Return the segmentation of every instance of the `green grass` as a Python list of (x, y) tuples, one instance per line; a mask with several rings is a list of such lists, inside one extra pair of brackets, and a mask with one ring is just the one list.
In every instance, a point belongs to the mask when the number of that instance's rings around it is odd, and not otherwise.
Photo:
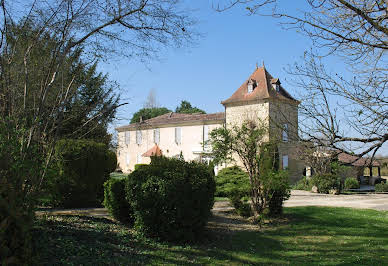
[(224, 201), (228, 201), (230, 200), (226, 197), (216, 197), (214, 198), (215, 202)]
[(41, 255), (38, 263), (43, 265), (66, 264), (102, 265), (165, 264), (194, 265), (210, 264), (215, 265), (237, 265), (260, 264), (285, 265), (388, 265), (388, 212), (342, 208), (318, 207), (297, 207), (286, 208), (284, 217), (276, 222), (265, 226), (260, 230), (226, 232), (221, 230), (209, 229), (205, 233), (202, 241), (188, 245), (183, 245), (163, 243), (143, 237), (122, 225), (103, 218), (96, 218), (73, 216), (57, 216), (39, 219), (35, 227), (34, 238), (36, 245), (36, 253)]
[(112, 172), (110, 175), (111, 178), (115, 178), (120, 179), (128, 177), (128, 174), (120, 173), (116, 172)]

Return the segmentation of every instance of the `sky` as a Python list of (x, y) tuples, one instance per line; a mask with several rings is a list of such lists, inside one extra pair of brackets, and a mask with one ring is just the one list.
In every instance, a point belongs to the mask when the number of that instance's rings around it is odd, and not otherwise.
[[(285, 30), (279, 25), (279, 21), (270, 17), (256, 16), (248, 16), (243, 7), (237, 7), (221, 13), (217, 12), (213, 9), (211, 0), (186, 0), (186, 6), (194, 11), (192, 16), (199, 21), (195, 29), (203, 35), (195, 45), (178, 49), (162, 49), (159, 55), (160, 60), (151, 60), (146, 64), (135, 60), (123, 59), (117, 59), (101, 63), (99, 67), (101, 71), (108, 74), (110, 79), (116, 81), (120, 86), (123, 98), (127, 105), (120, 107), (117, 118), (110, 129), (113, 133), (115, 127), (128, 124), (133, 114), (143, 107), (150, 90), (155, 91), (158, 104), (162, 107), (166, 107), (174, 111), (182, 100), (187, 100), (194, 106), (204, 110), (208, 113), (223, 112), (225, 108), (219, 103), (232, 95), (256, 68), (256, 64), (262, 66), (264, 62), (266, 68), (273, 77), (279, 78), (284, 88), (293, 96), (298, 99), (298, 91), (288, 82), (293, 78), (287, 74), (285, 69), (296, 62), (300, 62), (305, 51), (309, 50), (312, 46), (311, 40), (294, 30)], [(344, 67), (339, 58), (325, 58), (329, 71), (343, 71)], [(284, 8), (289, 12), (294, 13), (303, 8), (304, 1), (284, 1)], [(379, 150), (380, 154), (388, 155), (388, 144)]]

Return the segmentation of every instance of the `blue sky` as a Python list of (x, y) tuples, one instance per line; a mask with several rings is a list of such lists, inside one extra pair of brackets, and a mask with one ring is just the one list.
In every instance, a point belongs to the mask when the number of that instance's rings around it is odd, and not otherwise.
[(209, 113), (223, 111), (223, 106), (219, 103), (231, 95), (254, 70), (257, 62), (260, 67), (264, 61), (266, 67), (273, 76), (279, 77), (285, 87), (293, 96), (296, 92), (286, 84), (287, 76), (283, 68), (297, 61), (310, 46), (310, 41), (293, 31), (286, 31), (280, 28), (277, 21), (270, 18), (255, 16), (246, 16), (246, 12), (241, 8), (235, 8), (223, 13), (218, 13), (212, 9), (211, 1), (201, 0), (190, 4), (190, 8), (195, 9), (194, 15), (199, 21), (196, 29), (204, 35), (195, 46), (160, 52), (161, 60), (152, 61), (145, 65), (139, 62), (123, 60), (101, 65), (101, 70), (109, 74), (110, 79), (117, 81), (123, 91), (123, 96), (130, 104), (121, 108), (119, 112), (119, 119), (114, 126), (128, 123), (134, 112), (142, 107), (151, 88), (155, 90), (160, 105), (174, 110), (181, 100), (186, 100)]
[[(209, 113), (225, 111), (220, 101), (227, 99), (247, 78), (254, 70), (257, 62), (260, 67), (264, 61), (267, 69), (274, 77), (278, 77), (284, 86), (294, 97), (298, 98), (298, 93), (288, 81), (292, 79), (285, 70), (288, 66), (300, 61), (305, 51), (312, 47), (311, 40), (294, 30), (285, 30), (279, 25), (279, 21), (270, 17), (254, 16), (247, 16), (247, 12), (242, 7), (231, 9), (223, 13), (219, 13), (212, 9), (211, 0), (199, 0), (193, 1), (187, 0), (188, 7), (195, 10), (193, 16), (199, 21), (195, 29), (203, 35), (194, 46), (177, 49), (160, 50), (160, 60), (151, 61), (146, 65), (135, 60), (130, 61), (126, 59), (114, 60), (110, 64), (106, 63), (100, 64), (100, 70), (108, 74), (111, 80), (118, 82), (122, 91), (122, 96), (129, 104), (120, 108), (117, 121), (112, 125), (112, 129), (121, 125), (128, 124), (133, 114), (142, 107), (151, 89), (155, 91), (159, 105), (174, 110), (181, 100), (188, 100), (192, 105), (204, 110)], [(345, 68), (340, 59), (329, 57), (325, 59), (329, 70), (345, 74)], [(283, 8), (292, 13), (304, 8), (305, 1), (284, 1)], [(378, 153), (388, 155), (387, 144)]]

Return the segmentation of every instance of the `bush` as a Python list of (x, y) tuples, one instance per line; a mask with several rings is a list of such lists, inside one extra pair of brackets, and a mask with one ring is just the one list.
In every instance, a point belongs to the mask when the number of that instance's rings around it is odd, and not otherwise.
[(314, 175), (311, 180), (312, 180), (312, 185), (315, 185), (317, 188), (319, 193), (323, 193), (328, 194), (331, 189), (334, 189), (339, 190), (340, 188), (340, 182), (339, 177), (338, 179), (336, 175), (329, 173), (325, 173), (327, 174)]
[(150, 165), (148, 164), (135, 164), (134, 166), (134, 170), (137, 170), (142, 167)]
[(237, 166), (225, 168), (219, 171), (218, 175), (215, 177), (216, 181), (216, 191), (215, 196), (220, 197), (229, 197), (230, 192), (236, 193), (235, 189), (242, 192), (245, 196), (250, 194), (250, 184), (249, 177), (241, 168)]
[(100, 206), (104, 198), (104, 190), (103, 185), (105, 181), (109, 179), (109, 174), (115, 166), (115, 159), (112, 152), (108, 150), (105, 144), (87, 140), (76, 140), (66, 139), (58, 141), (55, 150), (55, 175), (52, 176), (48, 187), (52, 205), (68, 208), (81, 207), (95, 207)]
[(312, 184), (311, 179), (306, 178), (308, 177), (304, 177), (298, 181), (293, 187), (293, 189), (300, 190), (312, 191), (311, 190), (312, 188)]
[(357, 179), (352, 177), (353, 178), (346, 178), (345, 181), (345, 189), (358, 189), (360, 187), (359, 183)]
[(388, 184), (384, 183), (379, 183), (381, 184), (376, 184), (375, 187), (375, 192), (388, 192)]
[(282, 214), (283, 206), (283, 202), (288, 199), (289, 199), (290, 195), (290, 188), (288, 176), (288, 171), (274, 171), (268, 174), (268, 179), (269, 183), (265, 182), (266, 187), (270, 188), (269, 200), (268, 207), (268, 216), (277, 216)]
[(111, 215), (117, 220), (121, 222), (126, 223), (132, 224), (134, 219), (133, 218), (133, 211), (129, 203), (126, 199), (125, 190), (126, 179), (111, 178), (104, 183), (104, 200), (103, 204), (108, 210)]
[(107, 150), (106, 155), (106, 162), (107, 172), (110, 173), (114, 172), (116, 170), (117, 166), (117, 158), (116, 153), (110, 150)]
[(139, 168), (130, 174), (127, 180), (127, 198), (134, 210), (135, 218), (135, 227), (142, 232), (149, 236), (157, 237), (167, 240), (191, 240), (195, 239), (204, 227), (211, 213), (210, 211), (214, 202), (215, 183), (213, 174), (207, 166), (199, 163), (184, 161), (162, 157), (153, 157), (149, 166)]

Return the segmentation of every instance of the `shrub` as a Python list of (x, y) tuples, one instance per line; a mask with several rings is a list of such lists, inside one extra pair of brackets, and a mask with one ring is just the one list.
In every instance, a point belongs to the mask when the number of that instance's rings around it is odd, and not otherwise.
[(110, 150), (107, 150), (106, 155), (106, 162), (107, 172), (110, 173), (114, 172), (116, 170), (117, 166), (117, 158), (116, 153)]
[(127, 180), (127, 198), (134, 210), (135, 218), (135, 227), (142, 232), (149, 236), (152, 236), (167, 240), (193, 240), (201, 232), (207, 221), (211, 213), (210, 211), (214, 202), (215, 185), (214, 176), (207, 165), (162, 157), (153, 157), (149, 166), (139, 168), (130, 174)]
[(283, 202), (288, 199), (289, 199), (290, 195), (290, 188), (288, 176), (288, 171), (274, 171), (267, 174), (268, 182), (265, 182), (264, 185), (270, 189), (269, 197), (268, 210), (268, 216), (277, 216), (282, 214), (283, 206)]
[(375, 187), (375, 192), (388, 192), (388, 184), (386, 183), (379, 183), (381, 184), (376, 184)]
[(304, 177), (298, 181), (293, 187), (293, 189), (300, 190), (312, 191), (311, 190), (312, 188), (312, 184), (311, 179), (306, 178), (308, 177)]
[(328, 194), (331, 189), (340, 189), (340, 182), (339, 177), (338, 179), (336, 175), (329, 173), (325, 173), (327, 174), (314, 175), (311, 180), (312, 180), (312, 185), (315, 185), (317, 188), (319, 193), (323, 193)]
[(357, 179), (353, 177), (349, 178), (346, 178), (345, 181), (345, 189), (358, 189), (360, 187), (359, 183)]
[(135, 164), (134, 166), (134, 170), (138, 170), (139, 168), (144, 166), (148, 166), (148, 164)]
[(111, 215), (117, 220), (121, 222), (126, 223), (133, 224), (133, 211), (129, 203), (126, 199), (125, 190), (126, 179), (111, 178), (104, 183), (104, 200), (103, 204), (108, 210)]
[(77, 140), (66, 139), (58, 141), (55, 150), (55, 175), (51, 177), (49, 189), (52, 205), (68, 208), (79, 207), (93, 207), (100, 206), (104, 198), (104, 190), (103, 185), (105, 181), (109, 179), (109, 174), (116, 163), (112, 152), (108, 150), (105, 144), (87, 140)]
[(237, 166), (225, 168), (219, 171), (218, 175), (215, 177), (216, 181), (216, 191), (215, 196), (220, 197), (229, 197), (230, 192), (236, 193), (235, 190), (241, 191), (241, 192), (245, 196), (249, 195), (250, 191), (250, 184), (249, 177), (241, 168)]

